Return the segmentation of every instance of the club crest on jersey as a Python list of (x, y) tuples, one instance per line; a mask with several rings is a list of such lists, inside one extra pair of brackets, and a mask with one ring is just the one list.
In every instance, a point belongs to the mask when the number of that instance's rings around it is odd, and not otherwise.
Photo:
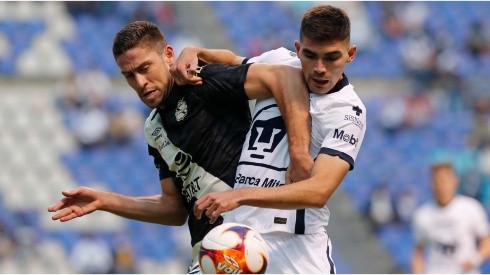
[(187, 107), (187, 106), (186, 102), (182, 99), (180, 99), (177, 104), (175, 115), (177, 121), (182, 121), (186, 116), (188, 112)]

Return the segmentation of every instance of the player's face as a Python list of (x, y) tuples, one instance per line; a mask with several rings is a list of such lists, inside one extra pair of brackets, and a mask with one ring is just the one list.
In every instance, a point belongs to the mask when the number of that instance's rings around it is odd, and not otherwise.
[(296, 41), (295, 44), (296, 51), (301, 62), (303, 73), (309, 89), (312, 92), (319, 94), (324, 94), (330, 91), (342, 77), (345, 65), (354, 59), (356, 51), (356, 46), (351, 46), (348, 41), (321, 42), (317, 42), (306, 37), (303, 37), (301, 41)]
[(140, 99), (150, 108), (156, 108), (160, 106), (164, 103), (164, 99), (169, 92), (173, 85), (173, 80), (170, 74), (169, 69), (174, 60), (174, 55), (172, 47), (168, 45), (164, 49), (163, 54), (159, 54), (154, 48), (143, 45), (138, 45), (116, 58), (117, 63), (128, 84), (136, 91)]
[(449, 203), (455, 195), (457, 186), (458, 184), (458, 180), (457, 176), (453, 170), (449, 167), (440, 167), (432, 170), (433, 176), (432, 183), (432, 187), (434, 194), (435, 198), (439, 205), (443, 206)]

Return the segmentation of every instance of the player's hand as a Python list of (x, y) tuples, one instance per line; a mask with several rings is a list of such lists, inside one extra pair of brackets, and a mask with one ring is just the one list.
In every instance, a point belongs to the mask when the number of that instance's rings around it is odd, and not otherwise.
[(463, 271), (464, 272), (468, 271), (474, 268), (475, 267), (473, 263), (470, 261), (466, 261), (462, 263), (462, 267)]
[(169, 71), (178, 85), (198, 85), (202, 84), (202, 79), (196, 75), (196, 71), (198, 66), (198, 57), (195, 48), (191, 47), (185, 47), (181, 52), (179, 56), (171, 66)]
[(239, 205), (234, 195), (235, 195), (234, 190), (230, 190), (230, 191), (209, 193), (195, 202), (194, 209), (194, 214), (197, 219), (201, 219), (203, 213), (210, 218), (210, 224), (212, 224), (218, 219), (221, 214), (232, 210), (238, 207)]
[(482, 262), (481, 258), (479, 257), (476, 258), (471, 260), (467, 260), (462, 263), (462, 268), (464, 272), (470, 271), (475, 268), (479, 266)]
[(48, 208), (48, 212), (58, 212), (52, 216), (52, 220), (59, 220), (62, 222), (68, 221), (78, 217), (80, 217), (90, 213), (100, 208), (101, 203), (98, 198), (98, 194), (96, 190), (90, 188), (84, 187), (80, 187), (70, 191), (62, 191), (64, 198)]
[(285, 178), (285, 184), (289, 184), (294, 182), (298, 182), (310, 178), (311, 172), (314, 162), (312, 158), (308, 156), (302, 159), (299, 159), (295, 160), (291, 159), (291, 162), (286, 171)]

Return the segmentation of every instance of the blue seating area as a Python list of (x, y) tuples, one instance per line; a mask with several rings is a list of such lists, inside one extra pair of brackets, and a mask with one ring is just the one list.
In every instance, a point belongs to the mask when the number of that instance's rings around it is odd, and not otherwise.
[(16, 22), (10, 21), (0, 21), (0, 35), (4, 35), (5, 37), (10, 43), (8, 55), (4, 57), (0, 57), (0, 75), (13, 76), (16, 74), (16, 69), (15, 64), (18, 57), (29, 48), (33, 38), (44, 30), (45, 27), (43, 22), (39, 21)]
[[(293, 44), (297, 38), (302, 11), (310, 6), (287, 4), (279, 2), (250, 2), (246, 1), (232, 2), (213, 1), (209, 4), (225, 30), (225, 34), (233, 41), (237, 53), (250, 56), (281, 46), (293, 49)], [(80, 12), (73, 14), (76, 24), (76, 32), (73, 38), (64, 40), (60, 42), (73, 63), (73, 69), (77, 72), (96, 65), (112, 76), (118, 76), (119, 72), (113, 59), (111, 49), (113, 36), (124, 24), (134, 18), (136, 9), (145, 10), (146, 19), (156, 21), (156, 12), (149, 3), (115, 2), (108, 2), (100, 5), (96, 13)], [(365, 78), (385, 78), (402, 77), (404, 73), (400, 55), (400, 44), (403, 38), (389, 39), (381, 34), (384, 12), (382, 2), (365, 2), (361, 4), (365, 10), (371, 25), (376, 31), (376, 46), (367, 48), (360, 48), (356, 62), (349, 65), (348, 75)], [(485, 20), (490, 10), (490, 6), (480, 2), (425, 2), (430, 12), (426, 26), (427, 30), (436, 33), (441, 31), (449, 33), (456, 49), (463, 50), (470, 26), (476, 19)], [(20, 53), (25, 51), (33, 37), (44, 29), (43, 23), (38, 21), (28, 22), (14, 22), (0, 20), (0, 32), (6, 36), (11, 45), (11, 53), (0, 61), (0, 74), (11, 75), (15, 74), (15, 65)], [(476, 61), (466, 56), (460, 73), (469, 76), (483, 68), (490, 68), (490, 61)], [(171, 42), (179, 31), (178, 26), (169, 27), (159, 23), (165, 32), (167, 39)]]
[[(434, 148), (445, 148), (458, 154), (457, 170), (462, 174), (474, 164), (477, 153), (467, 146), (468, 137), (474, 126), (473, 113), (468, 110), (450, 110), (437, 108), (426, 124), (412, 127), (403, 127), (395, 131), (387, 131), (380, 122), (383, 107), (390, 104), (387, 97), (374, 96), (364, 99), (368, 112), (367, 132), (355, 169), (348, 174), (340, 188), (350, 196), (358, 212), (367, 213), (370, 197), (374, 188), (381, 183), (387, 183), (391, 196), (396, 198), (405, 190), (414, 191), (418, 205), (431, 198), (430, 181), (427, 165)], [(235, 45), (234, 51), (241, 55), (251, 56), (281, 46), (293, 49), (293, 42), (297, 40), (301, 15), (311, 5), (304, 2), (288, 5), (281, 2), (213, 1), (208, 3), (224, 29), (224, 33)], [(84, 148), (61, 157), (61, 161), (69, 171), (77, 184), (84, 185), (102, 182), (104, 187), (115, 192), (137, 196), (160, 193), (157, 171), (148, 155), (145, 141), (142, 134), (123, 146), (116, 144), (100, 147)], [(113, 77), (120, 77), (120, 72), (112, 56), (112, 39), (117, 31), (136, 16), (135, 10), (143, 11), (148, 20), (157, 21), (156, 12), (150, 2), (103, 2), (93, 12), (70, 10), (75, 24), (75, 32), (72, 38), (60, 41), (62, 48), (73, 63), (73, 72), (78, 73), (95, 66)], [(487, 22), (490, 6), (487, 2), (425, 2), (430, 13), (424, 27), (431, 33), (443, 32), (450, 36), (453, 48), (462, 53), (463, 60), (457, 74), (465, 78), (480, 73), (490, 78), (490, 58), (474, 59), (464, 49), (471, 24), (476, 20)], [(390, 38), (382, 34), (383, 20), (385, 11), (384, 2), (362, 2), (362, 6), (376, 34), (376, 46), (359, 49), (355, 62), (348, 65), (347, 74), (353, 79), (401, 79), (407, 76), (400, 53), (404, 37)], [(10, 21), (0, 18), (0, 34), (8, 40), (10, 50), (6, 56), (0, 58), (0, 77), (15, 77), (18, 58), (28, 50), (36, 36), (46, 30), (45, 23), (36, 19), (32, 21)], [(123, 234), (130, 235), (136, 256), (163, 260), (172, 256), (176, 240), (168, 237), (170, 229), (162, 226), (126, 220)], [(380, 244), (390, 251), (396, 266), (409, 273), (409, 262), (413, 241), (409, 224), (390, 224), (377, 229)], [(26, 223), (39, 228), (37, 213), (19, 213), (6, 209), (0, 198), (0, 222), (9, 230), (13, 230), (17, 224)], [(45, 236), (59, 239), (68, 250), (79, 236), (79, 232), (69, 230), (46, 232), (41, 231)], [(180, 26), (170, 27), (159, 22), (170, 44), (178, 35)], [(338, 257), (338, 272), (350, 273), (349, 264)], [(99, 233), (111, 244), (117, 236), (113, 233)], [(115, 106), (134, 103), (115, 100), (108, 109)], [(70, 128), (72, 118), (65, 115), (66, 128)], [(485, 263), (483, 273), (490, 273), (490, 263)]]
[[(107, 189), (118, 193), (138, 196), (142, 196), (160, 193), (158, 173), (153, 164), (152, 159), (147, 153), (146, 143), (141, 133), (141, 137), (123, 146), (117, 145), (105, 146), (81, 150), (63, 156), (62, 161), (70, 171), (74, 179), (81, 185), (89, 185), (99, 182), (105, 183)], [(124, 232), (132, 240), (136, 256), (152, 258), (156, 260), (164, 260), (173, 254), (174, 240), (168, 237), (170, 231), (167, 227), (127, 220)], [(52, 234), (52, 236), (62, 240), (68, 249), (78, 236), (78, 232), (62, 231)], [(106, 233), (101, 235), (109, 243), (113, 243), (117, 233), (113, 234)]]
[[(379, 123), (381, 107), (386, 103), (383, 98), (373, 98), (365, 102), (368, 112), (368, 130), (354, 171), (347, 175), (340, 188), (351, 196), (353, 202), (361, 213), (368, 213), (368, 206), (371, 194), (375, 187), (381, 183), (387, 184), (392, 198), (396, 200), (404, 190), (414, 191), (418, 206), (432, 198), (432, 191), (429, 184), (431, 179), (427, 168), (431, 157), (437, 148), (447, 149), (446, 153), (454, 157), (456, 171), (461, 175), (475, 167), (478, 154), (467, 145), (468, 137), (474, 127), (472, 115), (469, 111), (451, 112), (441, 109), (436, 109), (427, 124), (416, 128), (403, 128), (394, 133), (388, 133)], [(382, 226), (376, 230), (380, 243), (392, 254), (394, 263), (404, 271), (410, 272), (410, 256), (414, 244), (410, 224), (404, 223), (391, 223)], [(488, 273), (490, 264), (488, 263), (483, 266), (483, 273)], [(486, 210), (490, 213), (490, 209)]]
[(299, 25), (299, 20), (292, 20), (289, 10), (278, 2), (250, 2), (246, 1), (240, 2), (213, 1), (209, 3), (213, 9), (215, 15), (221, 22), (223, 27), (225, 27), (226, 33), (235, 44), (237, 53), (250, 55), (257, 54), (263, 51), (282, 46), (289, 48), (293, 47), (294, 40), (297, 39), (297, 33)]
[[(462, 173), (476, 162), (470, 160), (473, 156), (466, 144), (468, 136), (473, 127), (471, 113), (465, 112), (450, 112), (446, 110), (436, 109), (435, 113), (425, 125), (417, 127), (404, 127), (393, 133), (387, 132), (379, 122), (382, 106), (386, 104), (385, 98), (375, 98), (365, 101), (368, 112), (368, 130), (354, 171), (347, 175), (340, 188), (351, 196), (353, 202), (361, 213), (367, 213), (371, 193), (377, 185), (382, 183), (387, 185), (394, 200), (405, 190), (414, 191), (418, 206), (432, 198), (428, 165), (435, 148), (446, 148), (453, 152), (458, 152), (460, 163), (456, 163), (456, 168)], [(390, 251), (397, 266), (409, 273), (410, 254), (413, 243), (409, 224), (390, 224), (381, 228), (377, 233), (381, 244)]]
[[(361, 211), (365, 212), (368, 203), (369, 195), (373, 187), (386, 180), (390, 183), (390, 190), (395, 194), (415, 184), (421, 199), (425, 201), (429, 192), (428, 186), (429, 176), (427, 168), (430, 154), (437, 148), (450, 148), (454, 150), (461, 150), (465, 149), (467, 137), (472, 127), (472, 121), (471, 114), (466, 112), (454, 113), (438, 109), (426, 125), (415, 128), (403, 128), (392, 134), (385, 131), (379, 123), (381, 116), (380, 110), (385, 103), (383, 98), (377, 97), (365, 102), (368, 113), (368, 130), (354, 171), (346, 177), (341, 187), (353, 196), (353, 200)], [(379, 156), (383, 156), (383, 165), (373, 165), (373, 163), (379, 164)], [(397, 182), (391, 182), (394, 178)]]
[[(219, 1), (210, 3), (216, 15), (221, 21), (228, 35), (235, 43), (237, 52), (243, 55), (253, 56), (265, 50), (269, 50), (279, 46), (284, 46), (292, 50), (294, 41), (298, 39), (298, 32), (302, 13), (295, 9), (304, 10), (308, 7), (301, 5), (285, 5), (279, 2), (223, 2)], [(362, 2), (371, 23), (376, 31), (376, 45), (367, 49), (360, 48), (355, 62), (349, 65), (348, 70), (349, 75), (356, 77), (369, 78), (401, 78), (405, 72), (401, 63), (400, 48), (401, 38), (394, 40), (389, 39), (381, 35), (382, 21), (384, 14), (382, 2)], [(427, 23), (427, 29), (435, 33), (442, 31), (449, 32), (459, 50), (463, 50), (464, 42), (466, 41), (470, 24), (476, 19), (485, 20), (486, 16), (490, 10), (490, 5), (474, 2), (427, 2), (430, 13)], [(461, 71), (466, 75), (471, 75), (474, 71), (479, 70), (478, 64), (474, 64), (474, 60), (464, 60), (470, 64)], [(262, 16), (255, 16), (258, 12)]]
[(76, 20), (77, 32), (74, 36), (74, 40), (64, 41), (62, 44), (64, 49), (75, 64), (74, 71), (77, 72), (83, 71), (95, 65), (111, 75), (116, 75), (120, 73), (117, 67), (112, 56), (112, 38), (117, 31), (124, 26), (125, 22), (116, 17), (105, 17), (97, 19), (87, 15), (81, 15), (74, 20)]

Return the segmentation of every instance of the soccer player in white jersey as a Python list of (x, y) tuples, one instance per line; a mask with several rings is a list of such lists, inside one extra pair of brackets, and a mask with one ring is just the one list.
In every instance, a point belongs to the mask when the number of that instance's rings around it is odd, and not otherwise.
[[(270, 261), (266, 273), (335, 273), (335, 267), (331, 258), (332, 250), (331, 243), (326, 231), (329, 218), (329, 212), (326, 203), (349, 170), (353, 169), (365, 133), (366, 121), (366, 110), (344, 73), (344, 66), (355, 58), (356, 46), (350, 44), (350, 20), (343, 10), (327, 5), (321, 5), (312, 8), (304, 14), (301, 25), (300, 40), (295, 43), (296, 53), (281, 48), (266, 53), (247, 61), (261, 63), (283, 63), (302, 66), (303, 75), (310, 91), (310, 112), (312, 119), (312, 128), (310, 154), (314, 161), (309, 179), (300, 181), (292, 180), (293, 184), (284, 184), (288, 165), (288, 145), (279, 111), (273, 100), (258, 100), (254, 109), (253, 122), (243, 147), (236, 176), (234, 190), (220, 193), (211, 193), (198, 200), (194, 208), (198, 219), (204, 213), (213, 221), (225, 212), (224, 222), (236, 222), (249, 225), (261, 232), (270, 247)], [(208, 50), (193, 47), (182, 52), (193, 57), (183, 57), (176, 65), (181, 78), (187, 78), (185, 70), (192, 72), (198, 57), (207, 62), (241, 62), (243, 58), (236, 57), (233, 53), (217, 50)]]
[(424, 204), (414, 213), (413, 222), (413, 231), (416, 244), (413, 251), (411, 265), (413, 273), (479, 273), (479, 265), (490, 256), (490, 230), (487, 215), (484, 209), (478, 201), (470, 197), (456, 194), (458, 183), (458, 178), (450, 162), (439, 162), (431, 165), (432, 181), (432, 188), (434, 200)]

